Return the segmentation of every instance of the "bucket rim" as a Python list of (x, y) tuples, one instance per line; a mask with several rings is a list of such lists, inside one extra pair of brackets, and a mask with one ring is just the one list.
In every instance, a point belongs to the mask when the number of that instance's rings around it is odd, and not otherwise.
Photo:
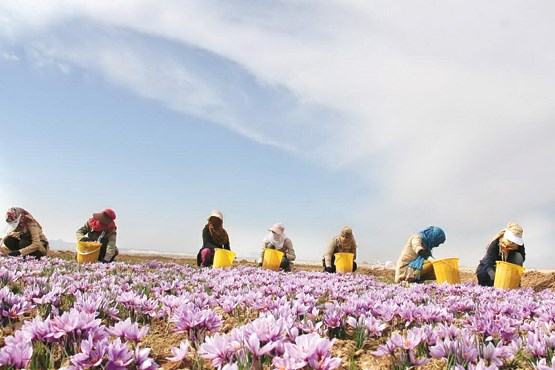
[(348, 252), (338, 252), (333, 254), (335, 255), (333, 256), (344, 256), (342, 255), (347, 256), (353, 256), (354, 258), (354, 253)]
[(269, 251), (271, 251), (270, 255), (272, 253), (274, 253), (281, 254), (282, 256), (286, 254), (282, 251), (272, 248), (265, 248), (264, 252)]
[(448, 258), (436, 259), (430, 262), (434, 265), (441, 263), (440, 262), (446, 263), (450, 266), (452, 265), (447, 261), (456, 260), (458, 265), (459, 258), (454, 257), (452, 258)]
[(221, 248), (215, 248), (215, 253), (219, 253), (232, 255), (236, 255), (236, 252), (229, 250), (228, 250)]
[(97, 245), (101, 245), (103, 244), (99, 242), (83, 241), (79, 241), (78, 240), (77, 245), (96, 246)]
[(496, 265), (505, 265), (508, 267), (514, 268), (518, 270), (521, 273), (523, 273), (526, 269), (522, 266), (512, 263), (504, 261), (496, 261)]

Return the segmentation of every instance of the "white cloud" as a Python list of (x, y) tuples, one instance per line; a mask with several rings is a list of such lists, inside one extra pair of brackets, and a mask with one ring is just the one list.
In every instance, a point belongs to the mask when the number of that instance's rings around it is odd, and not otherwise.
[(2, 54), (2, 58), (8, 61), (12, 61), (15, 62), (19, 61), (20, 59), (15, 53), (5, 52), (3, 53)]
[[(554, 176), (547, 170), (554, 162), (555, 150), (549, 139), (553, 137), (555, 112), (551, 99), (555, 94), (555, 45), (551, 40), (555, 27), (549, 16), (555, 5), (546, 1), (534, 7), (520, 1), (467, 2), (463, 3), (422, 1), (410, 3), (356, 2), (281, 2), (274, 7), (244, 2), (205, 1), (197, 4), (168, 1), (75, 2), (69, 1), (50, 2), (48, 7), (34, 1), (4, 3), (0, 25), (8, 42), (19, 42), (40, 60), (55, 61), (67, 71), (74, 67), (96, 72), (144, 97), (161, 102), (172, 109), (216, 122), (253, 140), (283, 148), (326, 163), (333, 168), (348, 168), (379, 189), (380, 199), (359, 205), (358, 212), (376, 225), (393, 224), (360, 236), (376, 239), (376, 244), (400, 248), (406, 236), (392, 241), (390, 235), (408, 234), (430, 223), (444, 224), (450, 241), (457, 245), (473, 244), (467, 263), (482, 253), (475, 248), (511, 219), (541, 230), (541, 237), (530, 238), (544, 254), (555, 257), (549, 248), (552, 207), (555, 200)], [(212, 63), (251, 78), (250, 90), (234, 90), (232, 77), (223, 74), (211, 79)], [(266, 101), (272, 114), (261, 115), (256, 106)], [(79, 30), (82, 34), (68, 34), (66, 27)], [(269, 92), (267, 99), (255, 97), (262, 91)], [(274, 132), (278, 124), (282, 133)]]

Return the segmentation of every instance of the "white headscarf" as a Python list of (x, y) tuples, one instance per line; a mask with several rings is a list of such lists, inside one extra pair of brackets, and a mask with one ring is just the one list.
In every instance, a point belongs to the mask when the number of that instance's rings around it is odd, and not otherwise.
[(287, 238), (285, 234), (283, 233), (280, 235), (270, 231), (264, 238), (263, 240), (265, 244), (269, 243), (276, 247), (276, 249), (280, 250), (283, 246), (286, 239)]
[(263, 242), (266, 244), (271, 243), (277, 250), (281, 250), (287, 237), (284, 232), (285, 228), (282, 224), (278, 223), (268, 229), (270, 232), (264, 237)]

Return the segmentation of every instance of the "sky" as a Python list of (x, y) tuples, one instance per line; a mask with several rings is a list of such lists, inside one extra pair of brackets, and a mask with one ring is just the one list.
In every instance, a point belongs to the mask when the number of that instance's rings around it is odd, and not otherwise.
[(19, 205), (34, 215), (50, 240), (75, 241), (75, 232), (94, 213), (108, 207), (116, 210), (119, 248), (195, 254), (202, 243), (201, 232), (212, 209), (222, 210), (232, 249), (242, 258), (256, 257), (269, 226), (282, 222), (300, 260), (320, 260), (328, 243), (346, 224), (352, 227), (359, 247), (357, 261), (370, 263), (395, 261), (410, 236), (432, 224), (444, 228), (448, 240), (433, 252), (436, 258), (458, 257), (462, 266), (475, 267), (492, 237), (510, 221), (523, 225), (527, 268), (553, 269), (555, 262), (555, 103), (555, 2), (539, 1), (532, 6), (524, 1), (288, 1), (106, 1), (0, 1), (0, 210)]

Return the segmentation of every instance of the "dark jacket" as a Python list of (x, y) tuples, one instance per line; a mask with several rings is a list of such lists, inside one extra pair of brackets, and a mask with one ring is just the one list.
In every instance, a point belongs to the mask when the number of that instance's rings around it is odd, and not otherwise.
[[(501, 261), (502, 259), (500, 254), (499, 243), (499, 239), (496, 239), (491, 242), (486, 251), (485, 255), (480, 262), (478, 266), (476, 271), (478, 278), (479, 282), (485, 279), (489, 280), (488, 272), (495, 269), (496, 265), (496, 261)], [(509, 259), (511, 254), (519, 252), (525, 260), (525, 249), (524, 244), (517, 249), (509, 252)]]
[(209, 229), (208, 225), (206, 225), (202, 231), (203, 245), (201, 249), (204, 248), (208, 248), (212, 249), (217, 248), (222, 248), (228, 250), (230, 250), (230, 245), (229, 241), (226, 243), (222, 245), (217, 245), (211, 235)]
[(213, 250), (215, 248), (222, 248), (228, 250), (230, 250), (230, 244), (228, 239), (228, 242), (222, 245), (217, 245), (211, 235), (209, 230), (209, 226), (207, 225), (206, 224), (202, 232), (203, 245), (200, 249), (197, 255), (197, 265), (200, 266), (202, 261), (201, 260), (201, 253), (203, 249), (208, 248)]

